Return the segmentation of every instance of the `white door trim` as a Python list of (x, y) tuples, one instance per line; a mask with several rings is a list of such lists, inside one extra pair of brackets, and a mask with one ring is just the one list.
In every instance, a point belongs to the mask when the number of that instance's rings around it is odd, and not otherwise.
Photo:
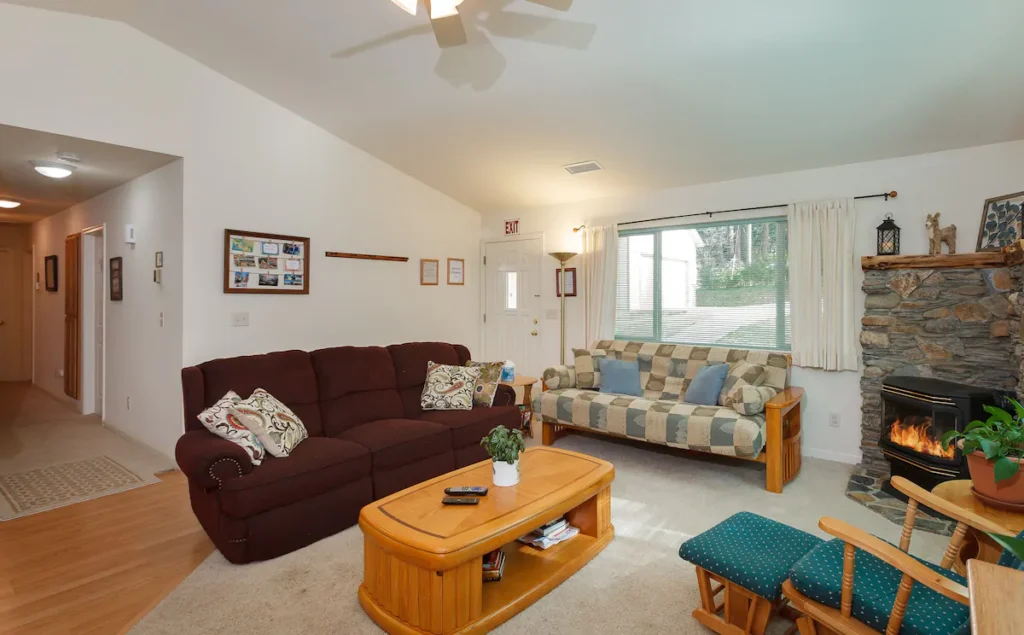
[[(80, 287), (80, 307), (89, 306), (92, 310), (82, 310), (81, 338), (83, 354), (88, 346), (91, 352), (90, 359), (97, 349), (95, 338), (95, 299), (98, 293), (93, 283), (96, 277), (96, 255), (93, 249), (98, 248), (103, 252), (100, 267), (105, 267), (107, 262), (107, 239), (106, 224), (85, 228), (81, 233), (84, 239), (94, 241), (88, 249), (83, 243), (81, 268), (83, 283)], [(100, 332), (102, 357), (99, 361), (99, 377), (93, 377), (91, 381), (83, 381), (81, 404), (84, 412), (87, 403), (91, 413), (99, 412), (102, 419), (106, 419), (107, 308), (107, 277), (103, 271), (103, 288), (99, 290), (98, 296), (101, 301), (102, 328)], [(87, 373), (96, 374), (96, 359), (89, 364), (82, 363), (83, 380)], [(102, 388), (102, 398), (100, 403), (95, 403), (97, 380)], [(86, 299), (87, 290), (92, 294), (91, 298)], [(101, 236), (91, 236), (99, 232)], [(84, 389), (88, 383), (89, 390)]]
[[(505, 236), (481, 242), (479, 262), (482, 268), (480, 290), (480, 340), (479, 344), (482, 357), (487, 354), (486, 345), (486, 325), (484, 321), (484, 316), (486, 312), (487, 274), (485, 261), (487, 245), (492, 244), (540, 239), (541, 243), (541, 253), (538, 264), (540, 275), (543, 276), (544, 264), (544, 259), (547, 254), (545, 232), (532, 232), (528, 233)], [(539, 307), (539, 311), (543, 312), (543, 300)], [(543, 277), (540, 283), (543, 290)]]

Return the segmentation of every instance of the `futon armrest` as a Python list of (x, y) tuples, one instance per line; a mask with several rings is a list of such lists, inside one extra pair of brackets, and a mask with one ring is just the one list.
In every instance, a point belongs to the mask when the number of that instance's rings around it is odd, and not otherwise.
[(223, 481), (240, 477), (251, 472), (253, 468), (249, 455), (242, 447), (204, 430), (194, 430), (185, 433), (176, 444), (175, 455), (179, 467), (189, 480), (209, 489), (218, 489)]
[(516, 396), (515, 389), (510, 386), (499, 384), (497, 387), (492, 405), (494, 407), (516, 405)]
[(545, 369), (542, 375), (543, 389), (546, 390), (570, 388), (575, 388), (577, 385), (577, 378), (574, 366), (564, 365), (560, 365)]
[(800, 387), (793, 387), (791, 386), (778, 393), (777, 395), (765, 403), (765, 410), (775, 410), (775, 409), (787, 411), (795, 405), (799, 404), (804, 394), (804, 389)]

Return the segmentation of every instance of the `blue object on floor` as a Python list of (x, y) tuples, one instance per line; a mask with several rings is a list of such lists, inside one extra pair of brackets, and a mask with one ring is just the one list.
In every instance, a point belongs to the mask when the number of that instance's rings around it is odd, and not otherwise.
[(822, 539), (779, 522), (748, 512), (740, 512), (700, 534), (684, 542), (679, 549), (679, 557), (724, 578), (770, 601), (774, 601), (781, 597), (782, 585), (789, 576), (790, 568), (811, 550), (824, 543)]

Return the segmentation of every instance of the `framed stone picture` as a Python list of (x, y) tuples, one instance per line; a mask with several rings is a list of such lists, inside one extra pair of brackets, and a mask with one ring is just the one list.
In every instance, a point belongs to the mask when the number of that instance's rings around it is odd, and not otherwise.
[(992, 198), (985, 201), (978, 238), (977, 251), (997, 251), (1021, 239), (1024, 235), (1024, 191), (1013, 194)]
[(225, 258), (223, 270), (224, 294), (309, 294), (309, 256), (310, 238), (239, 230), (226, 229), (225, 234)]
[(115, 257), (110, 259), (109, 264), (110, 301), (123, 301), (123, 261), (122, 257)]

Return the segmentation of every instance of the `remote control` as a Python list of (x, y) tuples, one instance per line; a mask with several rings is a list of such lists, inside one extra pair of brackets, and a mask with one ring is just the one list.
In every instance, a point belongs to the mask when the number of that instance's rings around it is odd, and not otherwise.
[(444, 489), (444, 493), (449, 496), (486, 496), (489, 488), (477, 486), (463, 486), (461, 487), (453, 487)]
[(455, 497), (446, 497), (441, 500), (444, 505), (477, 505), (479, 502), (479, 498)]

